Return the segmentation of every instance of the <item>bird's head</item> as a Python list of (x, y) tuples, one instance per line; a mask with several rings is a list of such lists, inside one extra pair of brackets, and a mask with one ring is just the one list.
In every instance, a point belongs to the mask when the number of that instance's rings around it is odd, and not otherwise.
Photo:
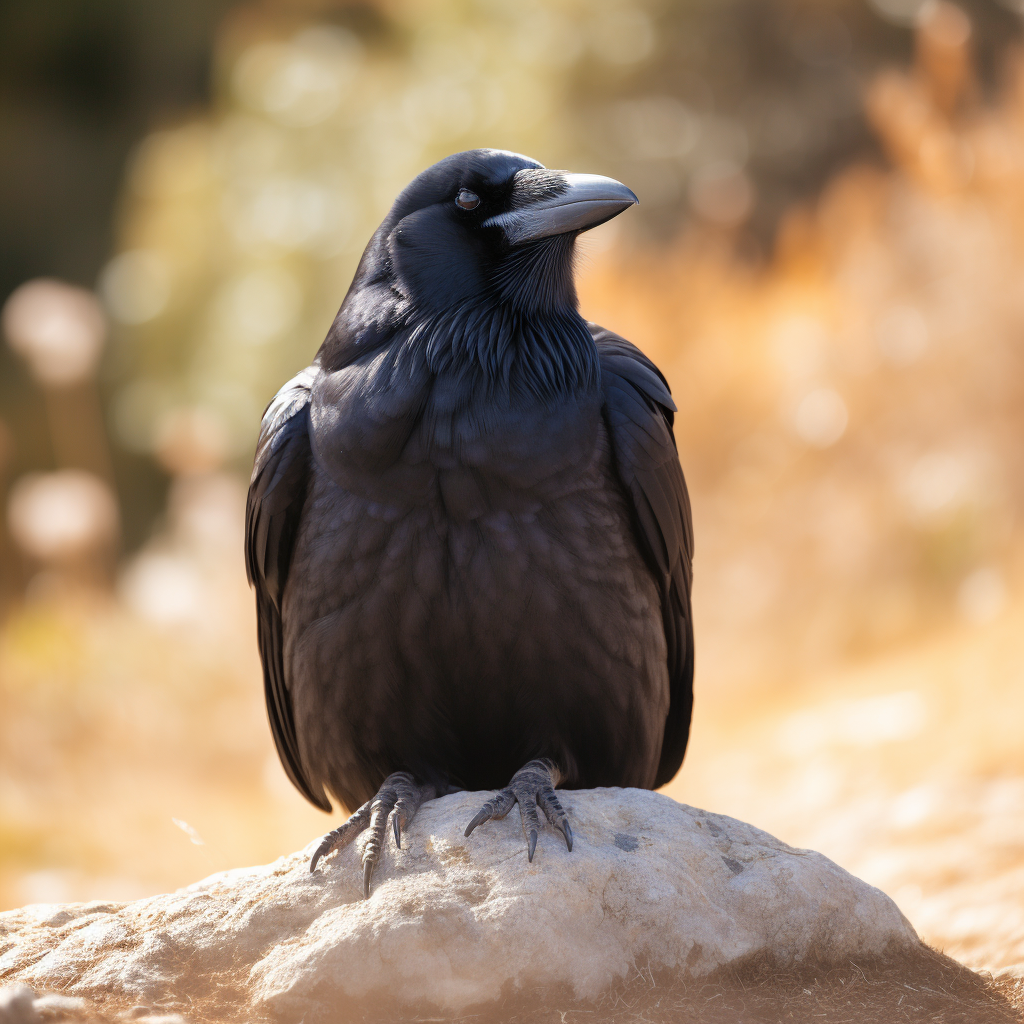
[(467, 304), (510, 305), (525, 314), (576, 307), (573, 277), (574, 244), (578, 234), (607, 221), (639, 201), (632, 191), (612, 178), (547, 169), (530, 158), (505, 151), (482, 149), (454, 154), (422, 172), (402, 192), (368, 246), (354, 283), (387, 280), (388, 286), (402, 295), (419, 314), (430, 315)]

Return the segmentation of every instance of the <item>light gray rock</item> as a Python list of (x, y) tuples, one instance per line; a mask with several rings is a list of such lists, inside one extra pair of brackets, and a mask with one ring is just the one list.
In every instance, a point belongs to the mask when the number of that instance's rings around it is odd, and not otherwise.
[(28, 986), (23, 983), (0, 988), (0, 1024), (37, 1024), (41, 1019), (34, 1007), (36, 993)]
[(0, 1024), (41, 1024), (48, 1021), (67, 1020), (73, 1017), (77, 1020), (79, 1015), (87, 1009), (86, 1002), (83, 998), (51, 993), (40, 996), (30, 987), (22, 983), (0, 988)]
[(63, 1020), (81, 1013), (86, 1010), (86, 1001), (80, 997), (69, 996), (52, 993), (36, 997), (33, 1003), (33, 1010), (44, 1020)]
[(267, 866), (222, 872), (177, 893), (121, 904), (40, 905), (0, 914), (0, 979), (80, 996), (126, 1012), (134, 1004), (173, 1006), (184, 994), (207, 1015), (244, 1011), (250, 1019), (337, 1020), (340, 1007), (435, 1007), (450, 1014), (518, 992), (560, 988), (580, 999), (594, 998), (638, 969), (702, 975), (755, 954), (768, 953), (785, 962), (812, 956), (839, 961), (920, 947), (918, 937), (891, 899), (817, 853), (792, 848), (748, 824), (683, 805), (648, 791), (610, 789), (562, 793), (575, 838), (574, 852), (567, 853), (559, 833), (545, 829), (531, 865), (516, 809), (503, 821), (484, 824), (468, 839), (461, 833), (484, 797), (462, 792), (423, 805), (397, 853), (390, 845), (368, 901), (363, 901), (357, 848), (343, 850), (312, 876), (307, 867), (314, 845)]

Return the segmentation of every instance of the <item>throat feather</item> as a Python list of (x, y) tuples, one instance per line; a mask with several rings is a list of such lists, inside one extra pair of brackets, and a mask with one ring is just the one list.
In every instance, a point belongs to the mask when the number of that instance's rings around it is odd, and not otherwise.
[(548, 398), (597, 390), (600, 378), (599, 363), (596, 347), (584, 320), (574, 309), (527, 315), (503, 303), (496, 306), (463, 307), (438, 315), (418, 326), (425, 343), (427, 364), (434, 374), (477, 379), (483, 386), (514, 396)]

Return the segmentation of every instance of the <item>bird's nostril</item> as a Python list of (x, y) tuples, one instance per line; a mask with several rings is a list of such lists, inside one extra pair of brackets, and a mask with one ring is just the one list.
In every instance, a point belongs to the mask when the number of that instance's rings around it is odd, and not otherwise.
[(480, 199), (476, 194), (471, 191), (466, 189), (462, 189), (457, 197), (456, 202), (459, 207), (465, 210), (471, 210), (476, 208), (480, 203)]

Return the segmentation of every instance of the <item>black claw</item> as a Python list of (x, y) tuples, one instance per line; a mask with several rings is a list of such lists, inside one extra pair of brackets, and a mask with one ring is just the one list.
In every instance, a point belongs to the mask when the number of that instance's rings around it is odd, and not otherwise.
[(320, 859), (332, 849), (338, 837), (336, 831), (329, 833), (325, 837), (312, 857), (310, 865), (310, 873), (314, 873)]
[(469, 837), (476, 827), (488, 820), (497, 820), (505, 817), (513, 806), (518, 803), (524, 832), (528, 840), (528, 860), (533, 863), (541, 825), (537, 808), (542, 809), (548, 822), (563, 833), (568, 851), (573, 850), (573, 835), (566, 816), (558, 800), (554, 788), (563, 777), (554, 762), (545, 759), (531, 761), (516, 773), (508, 787), (500, 792), (483, 806), (465, 829), (464, 836)]
[(333, 851), (349, 845), (355, 837), (366, 830), (370, 833), (363, 855), (363, 898), (369, 898), (371, 877), (381, 859), (386, 845), (387, 819), (391, 818), (397, 848), (402, 849), (401, 836), (402, 828), (410, 822), (422, 802), (436, 796), (439, 790), (432, 784), (417, 784), (413, 776), (399, 771), (388, 777), (374, 798), (363, 805), (341, 826), (325, 836), (310, 862), (310, 873), (315, 872), (323, 857)]
[(476, 813), (464, 832), (465, 837), (469, 837), (476, 827), (488, 819), (489, 815), (489, 811), (486, 806)]

